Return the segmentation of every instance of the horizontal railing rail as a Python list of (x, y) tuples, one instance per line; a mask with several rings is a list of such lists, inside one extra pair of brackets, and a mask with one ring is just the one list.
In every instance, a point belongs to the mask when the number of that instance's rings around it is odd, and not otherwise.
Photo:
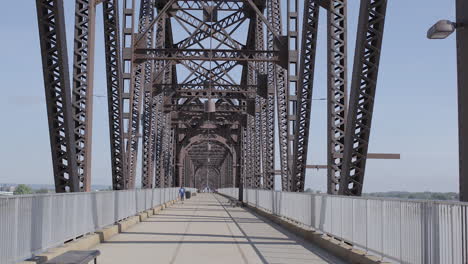
[[(95, 231), (141, 212), (163, 204), (177, 198), (178, 188), (165, 188), (161, 189), (141, 189), (118, 191), (107, 191), (75, 193), (28, 195), (12, 196), (0, 196), (0, 263), (14, 263), (28, 258), (49, 248), (55, 247), (75, 238)], [(197, 189), (187, 188), (185, 189), (193, 192)]]
[[(352, 245), (373, 255), (380, 256), (382, 260), (401, 263), (431, 264), (462, 263), (467, 263), (468, 245), (467, 237), (468, 203), (444, 201), (411, 200), (340, 196), (321, 194), (284, 192), (254, 189), (245, 189), (242, 201), (249, 205), (281, 217), (288, 219)], [(218, 192), (238, 199), (238, 192), (237, 188), (218, 189)]]

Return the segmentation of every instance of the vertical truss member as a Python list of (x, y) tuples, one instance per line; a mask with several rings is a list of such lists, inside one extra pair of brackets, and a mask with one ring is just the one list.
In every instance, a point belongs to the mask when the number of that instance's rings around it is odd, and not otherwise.
[[(266, 128), (262, 122), (266, 121), (265, 120), (265, 99), (258, 95), (257, 92), (255, 99), (255, 153), (257, 153), (255, 163), (256, 178), (256, 188), (262, 188), (265, 181), (265, 173), (263, 172), (264, 166), (261, 166), (265, 163), (266, 157), (265, 138), (264, 132)], [(259, 50), (264, 50), (263, 24), (258, 14), (256, 14), (255, 19), (255, 30), (254, 49)], [(263, 62), (257, 62), (255, 67), (256, 75), (256, 82), (257, 90), (260, 90), (261, 80), (262, 82), (260, 75), (264, 75), (265, 69)], [(263, 13), (263, 7), (262, 10)]]
[(288, 171), (289, 175), (288, 180), (288, 191), (295, 191), (294, 174), (294, 166), (295, 160), (293, 160), (294, 156), (294, 145), (296, 140), (295, 136), (295, 132), (297, 129), (297, 117), (298, 107), (297, 96), (299, 92), (299, 60), (299, 32), (298, 34), (299, 26), (299, 0), (287, 0), (287, 43), (288, 51), (287, 82), (286, 89), (288, 96), (288, 116), (287, 114), (288, 120), (287, 122), (288, 126)]
[[(128, 175), (128, 188), (134, 188), (135, 184), (136, 165), (137, 159), (139, 140), (139, 132), (141, 113), (142, 92), (144, 92), (144, 87), (151, 81), (152, 67), (152, 61), (148, 61), (143, 63), (134, 63), (132, 71), (132, 81), (130, 95), (130, 123), (128, 127), (128, 133), (130, 138), (126, 148)], [(143, 40), (137, 45), (141, 45), (146, 48), (152, 48), (153, 29), (149, 27), (154, 19), (154, 8), (152, 0), (143, 0), (141, 3), (139, 19), (139, 24), (138, 31), (139, 35), (143, 35)]]
[(261, 102), (260, 98), (257, 94), (255, 100), (255, 106), (254, 129), (254, 170), (255, 174), (254, 175), (254, 187), (257, 188), (261, 188), (262, 181), (261, 166), (262, 155), (261, 134), (261, 127), (262, 129), (261, 120)]
[(315, 68), (315, 62), (319, 13), (320, 7), (317, 0), (305, 0), (304, 5), (302, 40), (300, 57), (299, 87), (297, 95), (297, 106), (298, 110), (296, 114), (295, 141), (294, 147), (293, 188), (292, 190), (301, 192), (304, 191), (305, 176), (305, 168), (307, 161), (307, 156), (309, 137), (310, 117), (312, 104), (313, 84)]
[[(268, 79), (273, 81), (269, 81), (269, 86), (276, 87), (278, 119), (281, 171), (282, 191), (289, 191), (289, 177), (290, 173), (289, 168), (289, 141), (288, 106), (287, 77), (287, 70), (275, 64), (269, 63), (268, 66)], [(281, 47), (277, 45), (281, 45), (276, 37), (282, 34), (280, 0), (267, 0), (267, 14), (268, 22), (275, 32), (268, 31), (268, 50), (274, 50)]]
[(274, 119), (275, 119), (274, 109), (275, 105), (275, 97), (274, 92), (269, 91), (266, 104), (267, 104), (266, 108), (266, 127), (267, 131), (265, 140), (267, 145), (265, 169), (265, 173), (266, 175), (264, 179), (265, 180), (264, 184), (264, 188), (269, 190), (273, 190), (274, 188), (275, 175), (274, 172), (274, 152), (275, 154), (274, 145), (275, 123)]
[(75, 30), (74, 51), (73, 74), (72, 109), (72, 114), (74, 122), (74, 134), (78, 171), (78, 176), (80, 180), (80, 187), (81, 191), (90, 191), (91, 183), (92, 126), (93, 92), (94, 64), (95, 24), (95, 0), (76, 0), (75, 9)]
[[(142, 172), (142, 188), (152, 188), (154, 175), (155, 144), (155, 134), (157, 130), (156, 127), (157, 126), (156, 121), (158, 118), (159, 113), (158, 112), (159, 108), (158, 103), (160, 99), (153, 91), (153, 76), (159, 74), (157, 73), (163, 69), (163, 61), (154, 61), (154, 68), (149, 76), (150, 79), (145, 83), (144, 103), (143, 126), (143, 149)], [(161, 48), (164, 46), (165, 34), (165, 18), (158, 20), (156, 27), (156, 48)]]
[(68, 65), (63, 0), (36, 0), (36, 4), (38, 21), (45, 90), (46, 103), (48, 116), (49, 130), (56, 193), (69, 191), (74, 192), (79, 191), (79, 181), (77, 174), (76, 154), (74, 146), (73, 129), (73, 125), (71, 113), (69, 73)]
[(124, 189), (125, 157), (124, 153), (123, 136), (122, 101), (122, 90), (123, 84), (120, 51), (119, 17), (118, 10), (118, 0), (103, 1), (104, 38), (105, 42), (106, 70), (108, 101), (109, 125), (111, 154), (112, 178), (113, 190), (120, 190)]
[(338, 194), (339, 182), (342, 166), (344, 143), (345, 125), (347, 97), (347, 13), (346, 0), (330, 0), (327, 19), (328, 29), (328, 63), (327, 67), (328, 71), (328, 122), (327, 132), (328, 136), (328, 194)]
[[(123, 5), (122, 10), (123, 12), (122, 25), (122, 79), (123, 77), (122, 112), (124, 129), (130, 126), (130, 114), (131, 104), (130, 100), (131, 98), (130, 93), (132, 89), (131, 87), (133, 83), (132, 81), (133, 61), (134, 24), (135, 0), (123, 0)], [(125, 155), (124, 187), (124, 189), (128, 189), (130, 177), (128, 169), (128, 153), (124, 150)], [(130, 140), (130, 135), (128, 131), (124, 131), (124, 147), (127, 148)]]
[(355, 56), (348, 115), (346, 127), (345, 149), (339, 194), (361, 196), (362, 190), (368, 149), (375, 95), (377, 83), (386, 12), (387, 0), (366, 0), (361, 2)]
[(154, 155), (155, 171), (154, 170), (155, 176), (155, 187), (160, 188), (164, 186), (162, 174), (162, 162), (161, 164), (162, 156), (162, 152), (163, 136), (164, 126), (163, 122), (164, 116), (162, 109), (163, 101), (162, 93), (161, 95), (156, 96), (157, 117), (155, 129), (154, 142), (154, 147), (155, 151)]
[[(258, 118), (259, 125), (258, 130), (259, 144), (261, 151), (261, 177), (262, 179), (260, 188), (272, 189), (272, 186), (274, 175), (272, 176), (270, 171), (274, 171), (270, 157), (270, 149), (274, 154), (274, 142), (269, 142), (275, 138), (269, 138), (270, 133), (269, 128), (274, 129), (274, 125), (271, 127), (268, 126), (268, 98), (270, 94), (268, 93), (267, 78), (264, 61), (257, 64), (257, 83), (256, 83), (258, 91), (261, 91), (262, 95), (257, 97), (259, 101), (258, 104), (259, 109)], [(265, 50), (264, 28), (261, 19), (258, 15), (256, 16), (257, 22), (256, 29), (255, 50)], [(264, 9), (263, 7), (261, 11), (263, 13)]]

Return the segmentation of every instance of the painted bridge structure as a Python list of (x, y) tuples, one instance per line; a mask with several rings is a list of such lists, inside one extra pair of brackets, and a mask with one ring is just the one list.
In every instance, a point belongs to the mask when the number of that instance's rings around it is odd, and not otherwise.
[[(449, 203), (362, 198), (367, 159), (399, 159), (399, 154), (368, 153), (387, 9), (387, 0), (127, 0), (75, 0), (73, 33), (66, 30), (64, 0), (36, 0), (37, 14), (55, 188), (55, 195), (0, 199), (0, 218), (16, 228), (0, 228), (0, 243), (5, 263), (32, 256), (65, 242), (95, 232), (99, 232), (101, 243), (108, 240), (102, 228), (116, 228), (117, 238), (101, 245), (104, 261), (119, 263), (108, 257), (113, 251), (121, 260), (145, 250), (147, 241), (153, 241), (154, 248), (167, 246), (161, 236), (165, 235), (178, 242), (175, 253), (163, 263), (182, 263), (197, 255), (189, 249), (202, 251), (218, 261), (223, 255), (215, 255), (217, 243), (203, 240), (189, 244), (190, 236), (215, 239), (228, 238), (226, 253), (234, 263), (374, 263), (386, 261), (404, 263), (468, 263), (468, 212), (464, 201), (468, 201), (468, 130), (468, 27), (468, 1), (456, 0), (457, 22), (441, 21), (428, 31), (428, 38), (443, 38), (455, 31), (457, 36), (459, 117), (460, 201)], [(96, 23), (103, 23), (106, 75), (112, 192), (91, 192), (92, 169), (93, 99)], [(308, 158), (316, 52), (327, 52), (327, 163), (322, 165), (307, 164)], [(327, 169), (327, 194), (304, 193), (306, 169)], [(359, 6), (353, 68), (348, 68), (347, 4)], [(316, 50), (320, 12), (326, 13), (327, 50)], [(289, 258), (268, 258), (266, 245), (279, 250), (284, 246), (299, 253)], [(183, 186), (192, 192), (206, 191), (182, 203), (177, 200), (177, 189)], [(133, 248), (125, 242), (128, 235), (146, 236)], [(68, 57), (67, 34), (74, 34), (72, 58)], [(127, 223), (136, 217), (139, 224), (125, 234)], [(310, 249), (309, 241), (326, 248), (325, 252)], [(226, 224), (214, 235), (210, 223)], [(356, 259), (350, 255), (376, 255), (375, 259)], [(97, 11), (102, 12), (103, 21), (96, 21)], [(194, 230), (188, 231), (193, 223), (202, 223)], [(190, 245), (184, 254), (184, 242)], [(234, 245), (239, 249), (234, 253), (230, 251)], [(238, 202), (248, 208), (237, 207)]]

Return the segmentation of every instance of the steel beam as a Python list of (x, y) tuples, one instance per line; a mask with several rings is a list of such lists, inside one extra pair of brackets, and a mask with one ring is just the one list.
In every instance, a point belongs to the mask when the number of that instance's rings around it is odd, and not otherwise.
[(123, 109), (122, 100), (123, 86), (121, 56), (120, 34), (119, 23), (119, 0), (103, 1), (104, 38), (105, 42), (106, 71), (109, 123), (110, 146), (111, 154), (112, 180), (112, 186), (114, 190), (120, 190), (124, 189), (125, 167), (125, 156), (123, 122)]
[(93, 95), (94, 64), (95, 34), (95, 0), (76, 0), (75, 5), (75, 27), (73, 73), (72, 108), (72, 115), (74, 122), (74, 136), (77, 159), (78, 172), (78, 176), (80, 180), (80, 189), (83, 191), (90, 191), (91, 187), (91, 167), (92, 139)]
[(132, 75), (134, 67), (133, 64), (134, 31), (135, 21), (135, 0), (123, 0), (122, 13), (122, 66), (122, 70), (123, 86), (122, 90), (123, 122), (123, 126), (126, 131), (124, 131), (125, 162), (124, 183), (124, 189), (128, 189), (131, 188), (130, 183), (131, 179), (130, 178), (128, 166), (129, 166), (129, 155), (128, 149), (130, 142), (130, 136), (129, 129), (130, 125), (131, 95), (133, 84), (133, 80)]
[(361, 2), (357, 36), (355, 57), (354, 64), (348, 115), (347, 119), (345, 139), (345, 144), (342, 171), (339, 187), (339, 194), (346, 195), (360, 196), (362, 192), (371, 128), (373, 110), (375, 101), (375, 93), (377, 84), (386, 13), (387, 0), (366, 0)]
[(49, 131), (55, 186), (56, 193), (65, 192), (79, 192), (79, 179), (77, 174), (76, 151), (74, 145), (74, 126), (71, 114), (71, 102), (70, 85), (65, 28), (64, 8), (62, 0), (36, 0), (37, 13), (43, 72)]
[(304, 5), (304, 10), (302, 38), (302, 43), (300, 56), (299, 87), (297, 97), (297, 108), (296, 117), (297, 123), (295, 131), (293, 158), (293, 181), (292, 191), (304, 191), (305, 177), (305, 167), (307, 163), (307, 155), (309, 140), (309, 134), (310, 118), (312, 103), (313, 86), (315, 67), (315, 61), (317, 42), (317, 37), (319, 14), (320, 7), (317, 1), (313, 0), (305, 0)]
[[(133, 63), (130, 88), (130, 110), (129, 117), (130, 117), (127, 134), (129, 137), (126, 148), (128, 176), (126, 183), (127, 188), (134, 188), (135, 186), (136, 167), (140, 133), (140, 125), (142, 102), (144, 99), (144, 87), (152, 82), (152, 62), (147, 62), (145, 63)], [(142, 0), (140, 9), (138, 31), (141, 40), (141, 35), (144, 35), (144, 41), (140, 43), (139, 48), (152, 48), (153, 42), (153, 30), (148, 27), (154, 20), (154, 8), (152, 0)], [(135, 49), (137, 44), (135, 40), (133, 44)], [(134, 59), (134, 54), (132, 58)]]
[(329, 194), (337, 194), (338, 192), (342, 163), (342, 159), (337, 155), (342, 155), (344, 150), (344, 141), (347, 105), (347, 0), (330, 0), (327, 19), (328, 37), (328, 56), (327, 60), (328, 82), (327, 124), (328, 158), (328, 171), (327, 175), (328, 181), (327, 188)]
[[(289, 181), (290, 177), (289, 164), (289, 126), (288, 122), (289, 118), (288, 116), (289, 112), (288, 108), (288, 90), (287, 86), (288, 82), (288, 70), (275, 64), (269, 63), (267, 67), (268, 79), (269, 81), (268, 86), (273, 87), (276, 91), (279, 138), (281, 171), (282, 190), (287, 191), (289, 190)], [(280, 35), (282, 31), (281, 9), (279, 0), (267, 0), (267, 15), (268, 23), (271, 25), (275, 32), (268, 31), (267, 36), (268, 50), (277, 50), (278, 48), (275, 42), (275, 35)]]

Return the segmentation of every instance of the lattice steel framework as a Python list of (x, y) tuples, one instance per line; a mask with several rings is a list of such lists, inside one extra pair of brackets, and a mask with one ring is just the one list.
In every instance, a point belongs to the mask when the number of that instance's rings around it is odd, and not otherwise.
[(309, 137), (310, 116), (312, 104), (312, 100), (316, 49), (317, 43), (317, 38), (319, 11), (320, 8), (318, 2), (313, 0), (306, 0), (304, 3), (304, 11), (302, 35), (302, 51), (300, 61), (299, 79), (303, 82), (299, 84), (297, 96), (297, 124), (295, 132), (293, 180), (294, 185), (292, 191), (304, 191), (305, 175)]
[(330, 0), (327, 19), (328, 29), (328, 61), (327, 65), (328, 73), (328, 140), (328, 193), (333, 194), (337, 193), (342, 164), (344, 145), (345, 123), (347, 107), (347, 0)]
[(49, 128), (50, 141), (56, 192), (79, 191), (79, 180), (77, 176), (77, 172), (76, 151), (74, 147), (73, 126), (71, 112), (71, 100), (69, 72), (68, 65), (63, 2), (62, 0), (36, 0), (37, 12), (40, 40), (45, 91)]
[[(277, 123), (280, 159), (281, 189), (287, 191), (304, 191), (308, 147), (319, 11), (319, 5), (327, 10), (328, 46), (328, 192), (359, 196), (362, 188), (382, 40), (386, 0), (362, 0), (349, 112), (347, 117), (347, 27), (346, 0), (305, 0), (304, 7), (302, 35), (299, 27), (300, 13), (298, 0), (287, 0), (283, 11), (281, 0), (225, 0), (205, 1), (183, 0), (124, 0), (120, 11), (119, 1), (76, 0), (73, 81), (72, 94), (69, 85), (62, 1), (36, 0), (37, 6), (52, 153), (57, 191), (86, 191), (90, 189), (92, 99), (94, 63), (94, 34), (96, 5), (102, 3), (103, 13), (113, 188), (117, 190), (135, 188), (139, 148), (142, 143), (141, 180), (143, 188), (178, 186), (182, 185), (201, 187), (203, 182), (200, 175), (210, 176), (204, 182), (213, 188), (234, 186), (275, 189), (275, 123)], [(135, 18), (135, 10), (139, 10), (139, 17)]]
[(108, 102), (110, 142), (111, 150), (112, 182), (113, 190), (124, 190), (125, 164), (125, 160), (123, 130), (123, 115), (122, 111), (123, 101), (123, 83), (122, 70), (121, 51), (119, 23), (119, 11), (118, 0), (104, 1), (103, 3), (104, 36), (105, 42), (106, 69)]
[(387, 0), (370, 0), (361, 2), (358, 29), (358, 35), (356, 43), (356, 49), (351, 89), (348, 118), (346, 126), (346, 132), (342, 175), (340, 181), (339, 194), (346, 195), (361, 195), (363, 185), (365, 168), (369, 142), (377, 82), (386, 13)]
[(80, 188), (84, 191), (90, 191), (91, 185), (91, 176), (92, 128), (93, 90), (94, 68), (95, 13), (95, 0), (77, 0), (75, 6), (75, 24), (73, 72), (72, 103), (72, 115), (74, 123), (74, 136), (77, 159), (78, 175), (80, 182)]

